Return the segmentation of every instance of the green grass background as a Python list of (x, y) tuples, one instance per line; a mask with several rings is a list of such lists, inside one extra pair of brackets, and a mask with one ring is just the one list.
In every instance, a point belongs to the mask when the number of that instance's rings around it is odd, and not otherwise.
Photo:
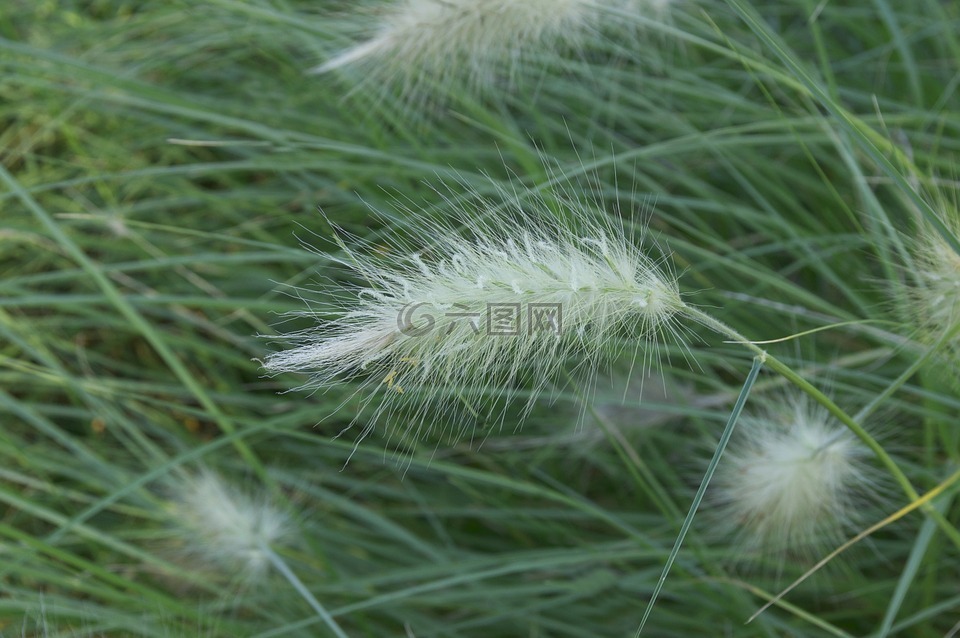
[[(294, 512), (298, 540), (276, 550), (351, 636), (630, 636), (635, 631), (750, 362), (749, 351), (692, 326), (690, 352), (674, 349), (644, 389), (626, 382), (626, 358), (601, 371), (595, 398), (582, 421), (578, 388), (560, 384), (520, 427), (482, 428), (472, 441), (431, 437), (413, 455), (392, 450), (387, 422), (357, 444), (363, 422), (337, 437), (358, 413), (354, 384), (312, 394), (294, 391), (304, 378), (264, 376), (257, 359), (278, 346), (269, 336), (310, 324), (282, 314), (305, 309), (291, 285), (322, 304), (328, 279), (348, 277), (325, 256), (337, 251), (327, 219), (376, 243), (384, 231), (407, 232), (397, 198), (440, 218), (452, 209), (432, 188), (445, 183), (454, 197), (530, 188), (554, 204), (564, 192), (584, 192), (633, 230), (647, 223), (669, 251), (688, 299), (757, 341), (863, 319), (768, 348), (852, 413), (882, 396), (865, 422), (922, 494), (950, 475), (960, 459), (956, 357), (930, 355), (902, 291), (917, 270), (910, 239), (934, 219), (955, 218), (960, 144), (960, 5), (953, 2), (677, 2), (667, 19), (604, 35), (562, 60), (527, 58), (515, 83), (481, 94), (451, 92), (418, 109), (385, 93), (351, 90), (359, 78), (304, 73), (352, 40), (355, 3), (271, 0), (127, 1), (6, 0), (0, 13), (0, 634), (14, 636), (317, 636), (327, 629), (278, 573), (252, 583), (177, 558), (190, 541), (171, 519), (169, 481), (183, 471), (207, 467)], [(744, 620), (821, 555), (746, 556), (743, 545), (713, 533), (709, 516), (697, 517), (644, 632), (650, 636), (947, 636), (960, 627), (960, 553), (932, 518), (913, 512), (839, 559), (747, 626)], [(892, 481), (867, 521), (879, 520), (910, 502)], [(766, 372), (753, 390), (752, 402), (775, 401), (785, 381)], [(956, 533), (960, 512), (951, 490), (934, 503)]]

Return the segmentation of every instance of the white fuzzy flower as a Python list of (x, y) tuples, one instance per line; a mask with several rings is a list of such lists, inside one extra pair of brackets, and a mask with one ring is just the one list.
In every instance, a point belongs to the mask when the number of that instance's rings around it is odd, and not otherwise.
[(270, 564), (269, 547), (291, 533), (291, 522), (286, 514), (272, 505), (266, 496), (251, 496), (229, 487), (216, 474), (205, 472), (177, 484), (172, 514), (174, 522), (186, 532), (186, 548), (192, 556), (205, 562), (216, 564), (232, 572), (249, 576), (259, 575)]
[(749, 547), (771, 551), (802, 552), (819, 543), (834, 541), (859, 519), (859, 512), (878, 487), (869, 463), (870, 451), (842, 425), (834, 422), (823, 407), (801, 394), (789, 394), (757, 417), (744, 417), (737, 434), (720, 463), (709, 498), (714, 507), (713, 516), (723, 531), (736, 531)]
[(568, 203), (579, 230), (559, 222), (547, 208), (523, 213), (518, 202), (516, 215), (463, 215), (468, 234), (455, 232), (451, 226), (421, 221), (413, 231), (425, 243), (412, 248), (397, 237), (390, 248), (360, 252), (343, 244), (345, 263), (368, 284), (364, 287), (323, 290), (324, 297), (338, 296), (341, 314), (317, 327), (286, 336), (296, 347), (269, 355), (264, 366), (271, 372), (307, 372), (313, 376), (308, 386), (324, 387), (358, 375), (380, 392), (378, 413), (402, 406), (414, 411), (408, 418), (416, 435), (433, 403), (453, 410), (453, 423), (465, 412), (483, 418), (481, 397), (509, 398), (522, 379), (532, 391), (529, 401), (569, 363), (590, 374), (602, 359), (610, 359), (628, 347), (648, 365), (657, 358), (657, 340), (665, 335), (677, 340), (680, 328), (676, 320), (685, 308), (674, 277), (657, 261), (643, 253), (618, 227), (585, 222), (591, 213), (577, 203)]
[[(916, 257), (913, 288), (909, 291), (909, 306), (914, 309), (921, 326), (928, 332), (930, 339), (934, 341), (948, 333), (947, 347), (956, 355), (960, 355), (960, 256), (943, 237), (932, 229), (926, 229), (914, 243)], [(954, 209), (944, 219), (945, 225), (955, 237), (960, 237), (960, 214)]]
[(320, 73), (348, 67), (362, 69), (364, 77), (373, 84), (396, 83), (407, 96), (427, 85), (442, 87), (461, 81), (472, 87), (489, 85), (499, 77), (513, 77), (518, 62), (527, 57), (553, 54), (562, 49), (579, 49), (584, 39), (608, 24), (620, 24), (649, 3), (651, 12), (660, 12), (664, 0), (399, 0), (384, 10), (379, 27), (371, 38), (342, 52), (314, 70)]

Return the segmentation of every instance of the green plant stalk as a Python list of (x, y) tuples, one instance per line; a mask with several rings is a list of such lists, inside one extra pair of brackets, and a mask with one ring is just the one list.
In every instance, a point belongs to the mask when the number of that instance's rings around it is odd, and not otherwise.
[(289, 567), (286, 563), (268, 544), (261, 542), (260, 550), (266, 555), (271, 563), (291, 584), (317, 614), (320, 619), (327, 625), (337, 638), (348, 638), (346, 634), (330, 614)]
[(638, 638), (646, 623), (691, 525), (709, 484), (718, 466), (722, 455), (735, 429), (736, 424), (745, 405), (748, 395), (756, 380), (766, 357), (765, 353), (761, 353), (754, 358), (752, 368), (743, 386), (723, 432), (686, 517), (683, 522), (680, 530), (661, 574), (655, 586), (636, 633)]
[[(812, 398), (848, 428), (852, 432), (872, 451), (901, 487), (911, 502), (918, 500), (920, 496), (907, 477), (892, 458), (876, 440), (858, 423), (828, 397), (787, 365), (774, 357), (732, 328), (708, 314), (694, 307), (686, 306), (684, 312), (691, 318), (717, 333), (730, 337), (735, 342), (745, 346), (754, 352), (757, 356), (764, 357), (767, 365)], [(960, 548), (960, 532), (952, 525), (935, 509), (928, 505), (922, 508), (925, 513), (933, 518), (944, 532), (956, 545)]]
[[(911, 586), (917, 578), (924, 556), (929, 550), (936, 528), (932, 519), (927, 519), (921, 526), (908, 558), (889, 603), (879, 629), (875, 634), (876, 638), (887, 638)], [(945, 509), (947, 502), (946, 498), (941, 504), (941, 508)]]

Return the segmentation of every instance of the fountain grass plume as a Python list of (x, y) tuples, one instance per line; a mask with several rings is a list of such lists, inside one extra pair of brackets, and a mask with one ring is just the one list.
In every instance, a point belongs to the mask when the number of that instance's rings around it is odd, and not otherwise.
[[(914, 256), (914, 269), (912, 273), (912, 284), (908, 287), (906, 303), (925, 333), (928, 341), (935, 341), (943, 336), (947, 336), (946, 347), (954, 363), (960, 363), (960, 256), (941, 234), (923, 224), (917, 237), (912, 241)], [(960, 213), (956, 207), (944, 205), (943, 224), (954, 237), (960, 237)]]
[(317, 74), (358, 65), (384, 79), (401, 78), (407, 88), (412, 88), (428, 77), (439, 82), (465, 76), (475, 85), (489, 83), (500, 64), (515, 64), (520, 56), (531, 48), (549, 49), (564, 43), (575, 46), (585, 30), (593, 28), (597, 20), (598, 8), (596, 0), (402, 0), (385, 7), (378, 28), (371, 38), (344, 51), (313, 70)]
[(185, 548), (194, 558), (245, 578), (255, 578), (261, 576), (270, 563), (269, 547), (290, 537), (293, 527), (288, 513), (272, 504), (267, 495), (251, 496), (229, 486), (217, 475), (208, 470), (181, 480), (173, 492), (173, 521), (187, 533)]
[(879, 474), (870, 463), (871, 451), (845, 427), (832, 419), (827, 410), (803, 394), (791, 389), (772, 399), (759, 411), (745, 416), (716, 474), (713, 489), (708, 498), (712, 505), (712, 516), (721, 532), (736, 533), (748, 551), (804, 555), (842, 539), (844, 533), (856, 527), (867, 504), (875, 500), (879, 492)]
[(316, 73), (356, 69), (363, 81), (380, 87), (386, 85), (398, 87), (401, 95), (416, 101), (422, 94), (454, 85), (473, 91), (492, 86), (502, 79), (513, 80), (525, 59), (537, 59), (538, 74), (551, 61), (559, 59), (564, 51), (581, 51), (588, 40), (599, 36), (608, 27), (619, 26), (644, 12), (657, 16), (665, 11), (666, 0), (399, 0), (384, 7), (378, 24), (369, 38), (341, 52), (312, 70)]
[(510, 399), (520, 386), (527, 386), (528, 406), (563, 369), (592, 374), (602, 362), (612, 360), (628, 347), (644, 367), (656, 366), (663, 341), (684, 342), (683, 314), (686, 308), (675, 277), (662, 255), (653, 255), (655, 242), (630, 239), (620, 223), (601, 217), (581, 200), (558, 201), (565, 220), (559, 219), (543, 199), (509, 202), (510, 211), (499, 210), (490, 202), (464, 207), (448, 221), (432, 221), (408, 209), (404, 216), (414, 219), (411, 240), (394, 233), (385, 245), (363, 245), (359, 238), (337, 237), (342, 254), (335, 258), (364, 282), (358, 286), (340, 285), (322, 291), (323, 297), (336, 299), (333, 317), (316, 315), (318, 325), (279, 338), (294, 347), (269, 354), (264, 363), (267, 372), (297, 372), (310, 374), (306, 387), (326, 388), (347, 379), (358, 379), (367, 395), (365, 403), (376, 402), (374, 419), (403, 405), (415, 437), (425, 434), (438, 422), (475, 423), (496, 418), (487, 399)]

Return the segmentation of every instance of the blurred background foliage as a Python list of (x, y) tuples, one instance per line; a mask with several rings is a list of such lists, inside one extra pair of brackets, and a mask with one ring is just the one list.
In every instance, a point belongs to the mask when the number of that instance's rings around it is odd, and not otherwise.
[[(670, 347), (641, 392), (626, 356), (601, 372), (590, 408), (583, 408), (582, 388), (561, 383), (519, 427), (483, 428), (466, 440), (427, 439), (414, 454), (395, 454), (387, 434), (404, 423), (385, 423), (363, 441), (360, 405), (355, 383), (313, 393), (293, 391), (304, 378), (263, 376), (258, 359), (277, 346), (269, 336), (310, 324), (282, 313), (304, 310), (301, 294), (323, 305), (325, 282), (352, 276), (332, 266), (332, 222), (376, 244), (385, 231), (406, 233), (404, 205), (438, 218), (502, 193), (532, 189), (560, 215), (563, 195), (580, 195), (639, 235), (645, 223), (668, 251), (690, 301), (715, 313), (751, 339), (772, 339), (845, 321), (869, 320), (768, 347), (852, 413), (886, 389), (927, 350), (902, 293), (916, 276), (911, 241), (926, 223), (913, 198), (864, 148), (873, 142), (907, 183), (947, 218), (956, 215), (956, 164), (960, 141), (960, 5), (952, 2), (674, 2), (667, 15), (595, 35), (582, 50), (525, 60), (514, 80), (477, 93), (437, 91), (420, 102), (357, 87), (362, 77), (305, 73), (363, 33), (378, 3), (254, 0), (179, 2), (8, 0), (0, 10), (0, 629), (4, 635), (324, 635), (319, 620), (279, 573), (251, 583), (183, 559), (191, 541), (170, 517), (171, 479), (202, 466), (265, 494), (294, 514), (297, 541), (277, 549), (310, 590), (354, 636), (625, 636), (633, 633), (749, 364), (749, 353), (691, 326), (691, 351)], [(944, 636), (958, 628), (958, 550), (914, 513), (835, 562), (749, 626), (742, 621), (817, 559), (809, 554), (753, 555), (699, 517), (645, 632), (652, 636)], [(944, 479), (958, 461), (956, 360), (933, 360), (884, 401), (867, 423), (923, 492)], [(775, 401), (784, 381), (770, 374), (753, 390), (757, 402)], [(885, 503), (865, 517), (872, 523), (908, 502), (891, 486)], [(775, 50), (743, 16), (758, 16), (779, 47)], [(937, 505), (955, 525), (960, 514), (951, 495)]]

